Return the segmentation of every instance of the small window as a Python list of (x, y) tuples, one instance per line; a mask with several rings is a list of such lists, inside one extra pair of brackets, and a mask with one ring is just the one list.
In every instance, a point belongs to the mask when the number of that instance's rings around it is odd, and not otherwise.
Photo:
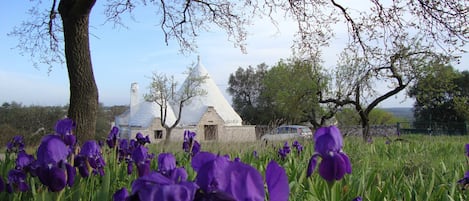
[(204, 125), (204, 136), (205, 140), (216, 140), (218, 139), (218, 135), (217, 126), (215, 125)]
[(154, 133), (154, 138), (157, 139), (162, 139), (163, 137), (163, 131), (161, 130), (155, 130)]

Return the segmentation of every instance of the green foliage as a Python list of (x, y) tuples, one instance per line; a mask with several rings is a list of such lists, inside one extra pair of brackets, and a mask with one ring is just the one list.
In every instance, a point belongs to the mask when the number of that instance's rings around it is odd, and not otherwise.
[(228, 92), (232, 95), (233, 107), (248, 124), (273, 124), (292, 123), (294, 124), (307, 121), (311, 122), (317, 120), (316, 118), (322, 111), (319, 106), (317, 94), (321, 89), (325, 88), (327, 80), (321, 71), (321, 67), (310, 61), (293, 58), (285, 61), (281, 60), (269, 69), (267, 65), (263, 64), (258, 65), (256, 69), (250, 66), (246, 69), (238, 68), (235, 73), (230, 75)]
[(13, 102), (9, 103), (4, 102), (0, 108), (0, 136), (5, 136), (0, 138), (0, 144), (5, 145), (6, 143), (12, 136), (21, 134), (25, 136), (25, 141), (29, 143), (37, 143), (42, 136), (53, 131), (53, 129), (57, 120), (63, 118), (67, 112), (67, 107), (57, 106), (24, 106), (20, 103)]
[[(395, 124), (398, 122), (404, 122), (408, 120), (406, 120), (395, 116), (391, 113), (379, 108), (374, 108), (369, 114), (369, 124), (372, 125), (384, 125)], [(343, 108), (341, 111), (337, 112), (336, 116), (337, 122), (338, 120), (339, 125), (351, 126), (352, 125), (359, 125), (361, 120), (359, 116), (355, 110), (351, 108)]]
[(228, 82), (229, 86), (227, 90), (232, 97), (232, 102), (233, 108), (241, 117), (246, 124), (268, 124), (271, 120), (273, 113), (271, 109), (271, 101), (261, 96), (265, 89), (265, 87), (262, 81), (268, 71), (268, 67), (264, 62), (255, 68), (251, 66), (245, 69), (239, 67), (234, 74), (230, 74), (229, 80)]
[[(3, 103), (0, 109), (0, 145), (5, 145), (14, 135), (24, 135), (26, 143), (30, 145), (37, 145), (43, 135), (52, 133), (57, 119), (61, 119), (66, 116), (68, 110), (67, 106), (24, 106), (20, 103), (12, 102), (10, 103)], [(98, 108), (98, 114), (95, 139), (102, 140), (107, 137), (111, 124), (116, 116), (123, 113), (129, 107), (125, 106), (114, 106), (106, 107), (100, 104)]]
[(468, 120), (469, 108), (467, 106), (469, 103), (469, 72), (467, 71), (460, 72), (454, 69), (450, 66), (440, 65), (435, 65), (430, 67), (429, 73), (424, 76), (419, 78), (416, 83), (409, 92), (410, 97), (415, 97), (416, 101), (414, 108), (415, 112), (414, 115), (417, 123), (420, 124), (431, 122), (439, 122), (444, 124), (446, 122), (456, 122), (463, 123)]
[(323, 77), (319, 70), (315, 68), (314, 63), (293, 59), (285, 61), (281, 60), (268, 71), (263, 81), (266, 89), (262, 95), (273, 101), (273, 109), (277, 114), (279, 119), (283, 119), (284, 123), (297, 123), (305, 121), (311, 121), (315, 115), (311, 115), (311, 113), (318, 113), (319, 107), (317, 92), (319, 92), (321, 88), (325, 86)]

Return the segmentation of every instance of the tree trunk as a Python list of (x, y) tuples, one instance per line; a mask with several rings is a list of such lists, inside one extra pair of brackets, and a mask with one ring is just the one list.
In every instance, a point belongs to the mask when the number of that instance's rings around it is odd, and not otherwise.
[(166, 134), (164, 142), (164, 145), (168, 145), (170, 141), (171, 135), (171, 134), (173, 127), (166, 127)]
[(371, 140), (371, 136), (369, 134), (369, 129), (370, 127), (369, 122), (368, 120), (364, 121), (363, 120), (362, 118), (362, 131), (363, 139), (366, 143), (367, 142)]
[(95, 137), (98, 103), (98, 91), (93, 72), (90, 53), (88, 27), (89, 29), (89, 15), (96, 0), (61, 0), (58, 9), (62, 19), (65, 45), (65, 55), (68, 72), (70, 87), (70, 101), (68, 117), (74, 120), (77, 125), (75, 133), (79, 141), (82, 142)]

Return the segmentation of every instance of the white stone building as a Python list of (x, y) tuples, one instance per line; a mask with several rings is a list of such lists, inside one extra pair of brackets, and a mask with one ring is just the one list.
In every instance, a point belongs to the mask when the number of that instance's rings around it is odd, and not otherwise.
[[(194, 131), (198, 134), (196, 138), (200, 141), (218, 141), (222, 142), (237, 141), (256, 141), (255, 126), (243, 126), (241, 118), (234, 110), (225, 98), (198, 58), (198, 62), (195, 68), (194, 75), (187, 76), (207, 76), (207, 78), (201, 87), (208, 93), (205, 95), (192, 98), (188, 103), (183, 106), (179, 123), (176, 128), (171, 131), (171, 140), (183, 140), (183, 134), (184, 130), (189, 130)], [(152, 142), (157, 142), (164, 139), (166, 135), (166, 130), (161, 126), (160, 107), (157, 103), (140, 100), (137, 83), (132, 83), (131, 88), (130, 109), (115, 118), (116, 125), (120, 130), (121, 137), (134, 138), (137, 132), (141, 132), (144, 136), (149, 135)], [(167, 117), (166, 124), (170, 126), (177, 120), (177, 114), (173, 111), (179, 111), (178, 105), (171, 105), (167, 110)]]

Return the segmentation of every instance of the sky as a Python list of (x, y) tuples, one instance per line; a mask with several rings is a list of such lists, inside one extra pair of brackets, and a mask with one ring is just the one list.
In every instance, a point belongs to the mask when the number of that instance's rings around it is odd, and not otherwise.
[[(128, 105), (130, 101), (130, 85), (134, 82), (138, 82), (141, 94), (145, 93), (151, 80), (150, 76), (155, 72), (174, 76), (179, 83), (184, 82), (186, 68), (196, 63), (199, 55), (203, 64), (229, 102), (231, 98), (226, 91), (230, 74), (235, 72), (238, 67), (256, 66), (262, 62), (272, 66), (281, 59), (286, 59), (292, 56), (291, 47), (293, 43), (295, 24), (280, 20), (279, 30), (272, 24), (259, 21), (248, 27), (247, 46), (247, 54), (243, 53), (228, 40), (226, 34), (216, 29), (208, 32), (201, 32), (197, 40), (197, 52), (182, 55), (179, 50), (179, 46), (175, 40), (169, 41), (169, 45), (165, 44), (162, 32), (158, 25), (158, 19), (151, 9), (138, 7), (135, 11), (132, 18), (127, 15), (122, 16), (126, 27), (116, 27), (110, 23), (105, 23), (101, 1), (97, 1), (90, 18), (90, 48), (95, 77), (99, 93), (99, 101), (107, 106), (118, 105)], [(69, 101), (69, 84), (66, 66), (56, 64), (50, 73), (47, 66), (33, 67), (30, 57), (21, 55), (20, 51), (14, 47), (18, 44), (18, 38), (6, 35), (30, 17), (26, 12), (32, 4), (27, 0), (1, 1), (0, 6), (0, 69), (0, 103), (15, 101), (24, 105), (38, 105), (49, 106), (66, 105)], [(326, 68), (332, 67), (336, 62), (341, 39), (346, 38), (345, 33), (338, 32), (336, 41), (330, 47), (323, 49)], [(405, 97), (403, 92), (380, 104), (379, 107), (412, 107), (414, 100)], [(467, 53), (459, 64), (454, 67), (460, 70), (469, 70), (469, 59)]]

